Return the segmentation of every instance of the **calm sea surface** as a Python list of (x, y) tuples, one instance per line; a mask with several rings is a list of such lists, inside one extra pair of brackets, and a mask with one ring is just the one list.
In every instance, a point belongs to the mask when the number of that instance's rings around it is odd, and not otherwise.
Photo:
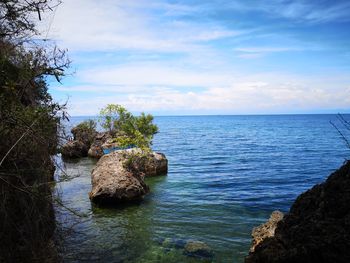
[[(150, 178), (146, 180), (152, 191), (141, 204), (114, 208), (99, 208), (90, 203), (87, 193), (91, 190), (90, 173), (96, 161), (88, 158), (63, 164), (63, 170), (67, 173), (68, 177), (62, 172), (57, 173), (62, 182), (57, 184), (57, 192), (65, 205), (84, 216), (78, 217), (62, 208), (57, 207), (57, 216), (62, 228), (67, 231), (66, 236), (64, 256), (67, 262), (203, 262), (184, 256), (182, 250), (174, 247), (177, 243), (191, 239), (206, 242), (215, 252), (214, 262), (242, 262), (249, 249), (252, 228), (265, 221), (273, 210), (287, 211), (295, 198), (314, 184), (322, 182), (329, 174), (340, 166), (349, 155), (349, 151), (336, 131), (328, 121), (337, 119), (335, 115), (283, 115), (279, 116), (202, 116), (156, 117), (155, 122), (159, 127), (160, 132), (154, 137), (153, 150), (165, 153), (169, 161), (169, 172), (167, 176)], [(73, 126), (89, 117), (74, 117), (68, 125)]]

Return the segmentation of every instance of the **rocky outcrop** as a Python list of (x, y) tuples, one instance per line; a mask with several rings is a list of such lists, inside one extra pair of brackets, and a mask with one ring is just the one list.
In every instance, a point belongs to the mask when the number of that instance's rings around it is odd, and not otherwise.
[(94, 140), (97, 134), (96, 130), (89, 128), (91, 129), (84, 127), (80, 127), (83, 125), (79, 125), (71, 129), (71, 132), (73, 135), (74, 140), (79, 141), (80, 141), (85, 144), (89, 147)]
[(90, 199), (95, 202), (100, 204), (107, 203), (118, 203), (142, 200), (145, 194), (149, 193), (149, 189), (144, 181), (144, 177), (150, 175), (156, 175), (155, 171), (162, 171), (164, 168), (153, 167), (151, 174), (146, 172), (149, 170), (134, 166), (135, 163), (140, 164), (142, 163), (148, 167), (162, 163), (156, 158), (159, 158), (159, 154), (155, 153), (144, 153), (139, 149), (129, 149), (116, 151), (109, 154), (103, 155), (96, 165), (92, 172), (92, 190), (89, 195)]
[(259, 226), (254, 228), (252, 232), (252, 236), (253, 240), (251, 245), (250, 252), (254, 252), (256, 246), (260, 244), (261, 242), (267, 238), (272, 237), (274, 236), (276, 227), (277, 227), (277, 223), (283, 219), (283, 213), (279, 211), (274, 211), (267, 222)]
[(112, 138), (112, 136), (107, 132), (100, 132), (102, 133), (98, 133), (95, 138), (88, 151), (88, 156), (95, 158), (101, 158), (104, 153), (103, 154), (103, 150), (102, 145)]
[(94, 139), (97, 135), (97, 133), (95, 129), (91, 127), (88, 127), (84, 122), (71, 129), (71, 132), (73, 136), (73, 139), (69, 141), (64, 145), (61, 148), (61, 153), (64, 158), (77, 158), (84, 157), (88, 156), (88, 153), (90, 146)]
[(76, 140), (72, 141), (69, 141), (64, 145), (61, 147), (61, 153), (64, 158), (75, 158), (86, 157), (88, 152), (88, 146), (84, 143), (80, 141)]
[(271, 263), (304, 262), (333, 262), (342, 263), (350, 262), (350, 174), (350, 162), (348, 162), (330, 176), (324, 183), (315, 186), (298, 197), (292, 206), (290, 210), (277, 225), (274, 236), (265, 238), (260, 244), (259, 243), (246, 259), (245, 263), (260, 263), (267, 262)]

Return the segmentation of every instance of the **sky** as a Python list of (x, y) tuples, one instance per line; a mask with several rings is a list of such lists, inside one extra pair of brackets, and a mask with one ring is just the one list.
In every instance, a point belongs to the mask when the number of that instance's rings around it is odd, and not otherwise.
[(44, 18), (39, 27), (44, 37), (56, 42), (59, 47), (67, 49), (72, 65), (62, 84), (51, 82), (49, 90), (57, 102), (67, 102), (70, 115), (96, 115), (107, 103), (121, 104), (133, 112), (145, 112), (157, 115), (247, 114), (341, 113), (350, 112), (350, 1), (302, 0), (298, 1), (282, 0), (234, 0), (230, 1), (216, 0), (66, 0)]

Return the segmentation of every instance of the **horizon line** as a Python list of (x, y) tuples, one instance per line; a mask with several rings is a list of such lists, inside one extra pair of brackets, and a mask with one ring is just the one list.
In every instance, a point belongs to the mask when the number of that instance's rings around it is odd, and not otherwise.
[[(151, 114), (155, 117), (202, 117), (209, 116), (207, 117), (214, 116), (283, 116), (302, 115), (349, 115), (350, 113), (350, 112), (345, 112), (343, 113), (340, 112), (336, 113), (271, 113), (251, 114), (202, 114), (186, 114), (180, 115), (176, 114), (172, 115), (155, 115)], [(71, 115), (68, 117), (97, 117), (100, 115), (96, 114), (98, 115)]]

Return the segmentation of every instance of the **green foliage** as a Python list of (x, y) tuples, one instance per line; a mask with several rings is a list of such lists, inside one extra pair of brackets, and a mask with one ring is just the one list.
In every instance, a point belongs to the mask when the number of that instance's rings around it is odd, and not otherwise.
[(153, 135), (157, 133), (158, 131), (158, 127), (154, 124), (153, 123), (153, 116), (149, 114), (141, 113), (141, 115), (135, 118), (135, 126), (138, 131), (144, 136), (146, 136), (152, 139)]
[(42, 43), (38, 38), (34, 20), (36, 15), (51, 9), (58, 3), (54, 0), (0, 0), (0, 146), (0, 217), (2, 237), (0, 241), (0, 262), (47, 262), (53, 254), (51, 240), (55, 228), (50, 183), (53, 179), (54, 166), (51, 157), (56, 151), (59, 139), (60, 120), (66, 116), (64, 106), (54, 102), (48, 91), (48, 78), (60, 80), (69, 64), (64, 52), (54, 47), (50, 48), (48, 42)]
[(95, 121), (91, 119), (84, 121), (80, 123), (76, 126), (77, 129), (82, 130), (91, 131), (95, 131), (96, 129), (96, 125), (97, 125)]
[(142, 149), (147, 149), (151, 146), (153, 137), (158, 131), (158, 127), (153, 123), (153, 119), (154, 119), (152, 115), (143, 113), (139, 116), (134, 116), (123, 107), (119, 105), (112, 104), (108, 104), (105, 108), (100, 111), (100, 117), (101, 125), (108, 131), (115, 135), (114, 141), (117, 142), (120, 147), (127, 147), (131, 145), (137, 146)]
[(131, 131), (126, 135), (121, 135), (114, 138), (114, 142), (116, 142), (119, 146), (123, 148), (123, 147), (126, 148), (130, 146), (136, 146), (142, 149), (142, 150), (146, 150), (150, 148), (151, 142), (151, 137), (149, 136), (144, 136), (140, 131), (133, 129), (135, 130)]
[(105, 108), (101, 109), (99, 121), (100, 121), (102, 127), (111, 133), (114, 134), (118, 131), (123, 129), (123, 128), (132, 116), (132, 114), (128, 112), (125, 108), (120, 105), (114, 104), (108, 104)]

